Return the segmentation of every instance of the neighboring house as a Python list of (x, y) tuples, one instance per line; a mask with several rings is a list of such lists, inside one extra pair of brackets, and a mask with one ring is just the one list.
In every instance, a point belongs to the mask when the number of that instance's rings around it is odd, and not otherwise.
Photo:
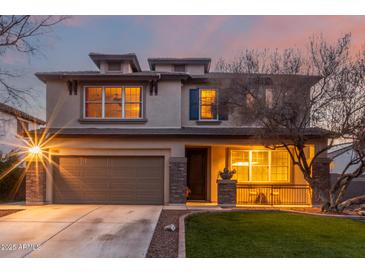
[[(294, 167), (286, 150), (269, 150), (263, 146), (263, 142), (255, 138), (256, 128), (249, 125), (237, 126), (232, 115), (219, 106), (220, 94), (219, 88), (214, 84), (217, 79), (229, 80), (232, 74), (210, 72), (210, 58), (148, 58), (150, 70), (142, 72), (136, 54), (102, 54), (90, 53), (90, 57), (97, 67), (98, 71), (52, 72), (36, 73), (37, 77), (46, 84), (47, 102), (47, 128), (49, 136), (56, 135), (48, 145), (53, 164), (48, 165), (48, 171), (34, 179), (34, 171), (28, 174), (27, 202), (131, 204), (184, 204), (189, 191), (188, 201), (217, 202), (217, 174), (226, 166), (237, 171), (235, 177), (238, 181), (237, 204), (252, 204), (311, 205), (311, 192), (298, 168)], [(314, 128), (308, 131), (308, 154), (327, 143), (322, 131)], [(308, 93), (300, 96), (309, 96), (309, 87), (319, 81), (319, 77), (293, 76), (293, 81), (297, 77), (304, 77), (308, 83)], [(260, 90), (271, 90), (270, 80)], [(267, 76), (269, 80), (275, 76)]]
[[(333, 150), (328, 153), (328, 158), (332, 159), (330, 173), (331, 179), (331, 183), (335, 183), (338, 176), (340, 176), (348, 164), (354, 156), (354, 152), (351, 147), (351, 145), (345, 145), (341, 147)], [(351, 198), (356, 196), (365, 195), (365, 174), (363, 173), (362, 175), (354, 179), (350, 184), (343, 199)], [(351, 173), (359, 166), (355, 165), (351, 167), (346, 172)]]
[(23, 145), (24, 147), (24, 142), (20, 141), (20, 136), (24, 136), (24, 131), (26, 130), (30, 131), (31, 130), (39, 129), (41, 126), (46, 124), (46, 122), (42, 120), (32, 116), (24, 112), (3, 103), (0, 103), (0, 156), (3, 157), (11, 151), (17, 149), (16, 145)]

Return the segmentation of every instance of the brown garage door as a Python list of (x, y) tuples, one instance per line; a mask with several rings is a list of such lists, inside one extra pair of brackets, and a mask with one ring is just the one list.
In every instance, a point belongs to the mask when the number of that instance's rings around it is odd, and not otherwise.
[(53, 197), (54, 203), (91, 203), (114, 204), (163, 204), (163, 186), (164, 162), (163, 157), (98, 157), (60, 156), (54, 160), (59, 164), (54, 173)]

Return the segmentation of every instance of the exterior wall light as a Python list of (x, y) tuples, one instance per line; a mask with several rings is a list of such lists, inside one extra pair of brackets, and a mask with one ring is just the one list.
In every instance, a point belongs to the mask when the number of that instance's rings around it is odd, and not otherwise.
[(30, 154), (35, 155), (39, 155), (42, 151), (40, 147), (38, 146), (34, 146), (30, 147), (28, 151), (29, 151)]

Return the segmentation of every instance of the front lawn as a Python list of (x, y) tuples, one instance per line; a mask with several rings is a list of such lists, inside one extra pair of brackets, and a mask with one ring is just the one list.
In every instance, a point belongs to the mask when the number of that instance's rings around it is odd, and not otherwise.
[(224, 212), (220, 213), (204, 213), (190, 216), (186, 223), (186, 257), (192, 257), (365, 257), (365, 223), (354, 220), (278, 212)]

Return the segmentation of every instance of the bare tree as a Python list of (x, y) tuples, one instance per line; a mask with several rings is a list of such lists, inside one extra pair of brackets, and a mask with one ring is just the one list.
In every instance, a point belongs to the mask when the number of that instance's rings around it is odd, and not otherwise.
[[(51, 28), (69, 17), (65, 16), (31, 16), (27, 15), (23, 16), (4, 16), (0, 15), (0, 57), (2, 57), (9, 51), (13, 51), (29, 55), (37, 53), (40, 49), (40, 38), (46, 34), (50, 33), (53, 29)], [(0, 67), (0, 91), (5, 92), (5, 100), (16, 104), (25, 103), (27, 102), (26, 98), (31, 95), (31, 89), (20, 88), (13, 84), (15, 78), (21, 77), (21, 74), (16, 73)]]
[[(257, 136), (265, 140), (271, 140), (266, 145), (272, 149), (280, 147), (287, 150), (294, 165), (298, 166), (304, 177), (319, 198), (322, 204), (322, 211), (341, 211), (346, 207), (365, 201), (365, 195), (344, 201), (343, 197), (351, 181), (365, 172), (365, 51), (353, 55), (350, 47), (351, 35), (347, 34), (332, 44), (324, 40), (322, 36), (314, 36), (310, 38), (307, 48), (303, 50), (290, 48), (281, 51), (268, 49), (260, 51), (246, 50), (232, 62), (227, 62), (222, 59), (217, 62), (217, 70), (223, 72), (233, 72), (232, 79), (228, 82), (220, 84), (224, 94), (223, 104), (234, 114), (238, 123), (259, 126), (260, 130)], [(350, 161), (339, 178), (332, 185), (312, 172), (314, 166), (319, 159), (326, 157), (327, 151), (339, 145), (335, 141), (339, 139), (346, 141), (354, 151), (354, 156)], [(328, 138), (328, 142), (315, 150), (314, 155), (310, 155), (308, 144), (310, 139), (320, 135)]]

